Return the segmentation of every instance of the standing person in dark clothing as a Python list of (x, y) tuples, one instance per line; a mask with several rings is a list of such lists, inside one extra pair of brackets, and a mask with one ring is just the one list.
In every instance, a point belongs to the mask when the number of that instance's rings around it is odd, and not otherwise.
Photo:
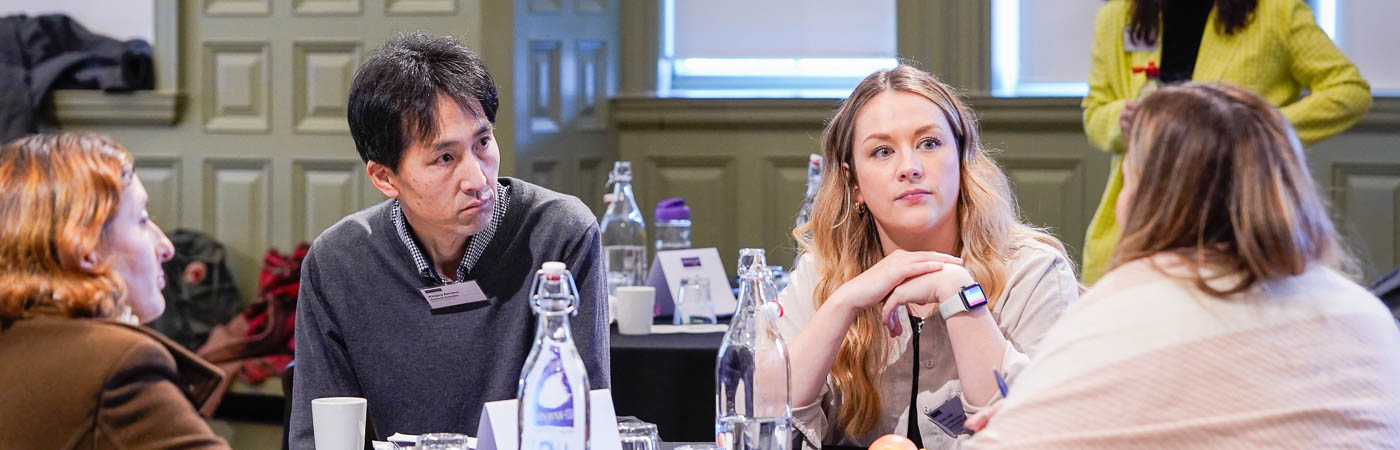
[(483, 402), (515, 398), (522, 366), (533, 342), (535, 322), (528, 296), (533, 273), (546, 261), (563, 261), (575, 277), (581, 296), (577, 314), (570, 322), (593, 388), (608, 388), (608, 317), (597, 223), (582, 201), (516, 179), (498, 176), (500, 152), (493, 134), (498, 101), (495, 84), (477, 54), (450, 37), (437, 38), (420, 32), (396, 37), (377, 50), (357, 72), (349, 96), (349, 127), (372, 184), (390, 199), (344, 218), (317, 237), (303, 265), (296, 329), (296, 347), (290, 439), (292, 449), (314, 446), (311, 401), (319, 397), (354, 396), (368, 399), (368, 416), (379, 440), (395, 433), (417, 434), (435, 432), (475, 433)]

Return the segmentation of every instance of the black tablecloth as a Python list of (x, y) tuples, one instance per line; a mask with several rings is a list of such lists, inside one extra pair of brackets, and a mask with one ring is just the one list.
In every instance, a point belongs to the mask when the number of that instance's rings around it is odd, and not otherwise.
[[(666, 442), (662, 441), (660, 448), (662, 450), (673, 450), (681, 446), (691, 444), (695, 444), (695, 442)], [(832, 446), (822, 446), (823, 450), (865, 450), (861, 447)]]
[(656, 424), (662, 440), (670, 442), (714, 442), (715, 399), (715, 367), (719, 346), (724, 332), (659, 334), (640, 336), (619, 335), (614, 326), (611, 332), (611, 383), (616, 412), (620, 416), (634, 416), (644, 421)]

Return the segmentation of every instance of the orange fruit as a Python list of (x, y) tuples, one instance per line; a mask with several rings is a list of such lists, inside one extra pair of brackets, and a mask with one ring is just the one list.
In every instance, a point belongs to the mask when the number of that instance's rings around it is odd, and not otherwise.
[(887, 434), (874, 441), (868, 448), (871, 450), (918, 450), (914, 443), (906, 437), (895, 434)]

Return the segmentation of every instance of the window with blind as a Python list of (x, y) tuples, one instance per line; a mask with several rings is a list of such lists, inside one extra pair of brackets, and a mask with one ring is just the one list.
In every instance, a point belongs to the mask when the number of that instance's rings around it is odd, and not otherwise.
[(1091, 58), (1095, 15), (1104, 2), (1080, 0), (992, 0), (992, 94), (998, 96), (1085, 96), (1088, 91), (1087, 80)]
[(1373, 96), (1400, 96), (1400, 58), (1396, 58), (1396, 49), (1400, 47), (1400, 34), (1393, 29), (1400, 20), (1400, 1), (1386, 0), (1311, 0), (1312, 4), (1320, 26), (1328, 33), (1347, 56), (1353, 61), (1372, 87)]
[(765, 96), (844, 97), (860, 80), (873, 71), (895, 66), (895, 0), (850, 1), (842, 0), (664, 0), (663, 5), (662, 41), (659, 87), (673, 95), (714, 96)]
[[(993, 94), (999, 96), (1081, 96), (1086, 95), (1095, 15), (1104, 2), (1081, 0), (992, 0), (992, 48)], [(1308, 0), (1320, 27), (1332, 37), (1339, 47), (1358, 67), (1372, 86), (1375, 96), (1400, 96), (1400, 58), (1394, 58), (1394, 49), (1400, 48), (1400, 34), (1393, 31), (1395, 24), (1400, 22), (1400, 1), (1382, 0)]]

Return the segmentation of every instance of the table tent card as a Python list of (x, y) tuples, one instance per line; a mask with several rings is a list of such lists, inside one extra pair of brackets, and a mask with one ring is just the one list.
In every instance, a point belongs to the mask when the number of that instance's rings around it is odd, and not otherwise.
[[(477, 441), (476, 450), (518, 450), (518, 398), (484, 403), (477, 433)], [(616, 415), (609, 389), (595, 389), (590, 392), (590, 449), (595, 450), (622, 450)]]
[(657, 252), (649, 273), (648, 284), (656, 288), (657, 315), (671, 315), (674, 311), (674, 299), (679, 291), (681, 279), (698, 275), (709, 279), (712, 300), (715, 306), (715, 313), (720, 316), (730, 316), (737, 310), (737, 300), (734, 296), (728, 277), (716, 248), (711, 247)]

